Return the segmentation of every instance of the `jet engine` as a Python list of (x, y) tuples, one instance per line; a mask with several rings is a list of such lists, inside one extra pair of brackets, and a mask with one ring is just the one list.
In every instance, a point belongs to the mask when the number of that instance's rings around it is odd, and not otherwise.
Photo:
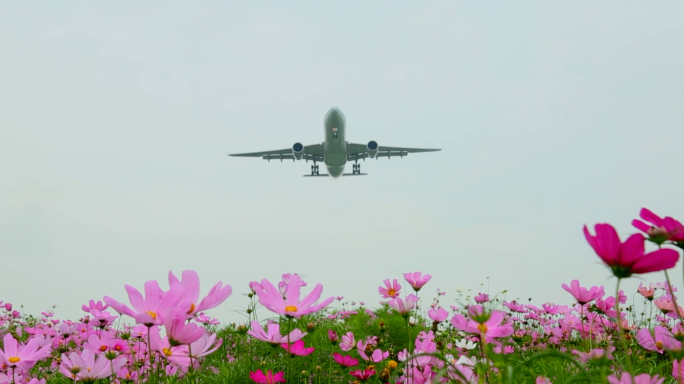
[(370, 158), (375, 158), (376, 154), (377, 156), (379, 146), (377, 142), (372, 140), (373, 141), (369, 141), (367, 145), (367, 152)]
[(293, 145), (292, 150), (293, 155), (296, 160), (301, 160), (304, 154), (304, 146), (300, 143), (298, 142)]

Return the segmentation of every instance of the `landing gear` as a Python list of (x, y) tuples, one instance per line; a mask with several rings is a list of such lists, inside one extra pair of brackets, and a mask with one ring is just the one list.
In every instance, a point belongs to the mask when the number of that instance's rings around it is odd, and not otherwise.
[(357, 161), (354, 165), (353, 163), (353, 170), (352, 174), (360, 174), (361, 172), (360, 168), (361, 166)]
[(315, 164), (311, 166), (311, 175), (314, 176), (318, 176), (319, 174), (319, 165), (317, 165), (314, 163)]

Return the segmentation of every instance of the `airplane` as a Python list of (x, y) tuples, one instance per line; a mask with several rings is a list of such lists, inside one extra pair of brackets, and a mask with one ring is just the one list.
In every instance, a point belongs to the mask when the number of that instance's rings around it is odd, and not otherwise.
[[(345, 141), (345, 128), (346, 120), (345, 116), (339, 108), (333, 106), (326, 114), (324, 118), (324, 124), (325, 142), (318, 144), (314, 144), (305, 146), (297, 142), (290, 148), (269, 151), (233, 154), (228, 156), (241, 157), (260, 157), (266, 160), (299, 160), (303, 159), (307, 162), (311, 159), (314, 163), (311, 167), (311, 174), (306, 176), (331, 176), (334, 180), (341, 176), (353, 176), (368, 175), (361, 172), (361, 166), (358, 162), (359, 159), (387, 157), (398, 157), (402, 158), (410, 153), (439, 151), (442, 149), (427, 149), (380, 146), (373, 139), (366, 144), (358, 144)], [(345, 164), (350, 161), (354, 161), (352, 174), (344, 173)], [(324, 162), (329, 174), (320, 174), (318, 162)]]

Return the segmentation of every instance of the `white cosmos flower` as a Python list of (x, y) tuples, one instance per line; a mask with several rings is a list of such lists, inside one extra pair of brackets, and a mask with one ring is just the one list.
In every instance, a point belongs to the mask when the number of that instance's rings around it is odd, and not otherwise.
[(462, 340), (457, 340), (455, 345), (457, 348), (470, 350), (475, 349), (477, 345), (478, 344), (469, 340), (461, 339)]
[(476, 363), (477, 362), (475, 357), (469, 358), (464, 355), (463, 354), (455, 364), (460, 365), (462, 365), (474, 367)]

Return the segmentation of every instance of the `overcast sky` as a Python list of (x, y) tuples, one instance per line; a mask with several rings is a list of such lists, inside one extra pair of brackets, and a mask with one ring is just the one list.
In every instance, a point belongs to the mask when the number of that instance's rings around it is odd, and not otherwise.
[[(508, 299), (532, 297), (537, 306), (546, 301), (573, 302), (559, 286), (573, 279), (613, 291), (615, 281), (582, 237), (582, 224), (614, 223), (623, 237), (636, 231), (629, 224), (642, 207), (684, 220), (682, 165), (684, 150), (684, 29), (681, 22), (684, 3), (631, 1), (515, 2), (506, 1), (260, 2), (0, 2), (0, 298), (35, 314), (58, 303), (57, 317), (80, 317), (80, 304), (109, 295), (127, 301), (123, 284), (141, 287), (147, 279), (165, 280), (168, 271), (197, 270), (206, 290), (218, 280), (233, 286), (235, 294), (210, 314), (223, 319), (241, 318), (231, 311), (246, 307), (247, 282), (298, 271), (309, 283), (323, 282), (325, 295), (377, 304), (381, 280), (418, 270), (435, 276), (423, 295), (429, 298), (438, 287), (447, 292), (447, 305), (460, 287), (477, 291), (489, 276), (490, 294), (508, 288)], [(323, 116), (333, 104), (347, 117), (347, 140), (362, 143), (375, 139), (380, 145), (443, 148), (441, 152), (367, 161), (361, 167), (369, 176), (337, 179), (304, 178), (311, 164), (226, 157), (230, 153), (288, 148), (296, 142), (311, 144), (323, 141)], [(682, 282), (681, 261), (673, 274), (678, 285)], [(663, 274), (649, 274), (642, 281), (661, 281)]]

